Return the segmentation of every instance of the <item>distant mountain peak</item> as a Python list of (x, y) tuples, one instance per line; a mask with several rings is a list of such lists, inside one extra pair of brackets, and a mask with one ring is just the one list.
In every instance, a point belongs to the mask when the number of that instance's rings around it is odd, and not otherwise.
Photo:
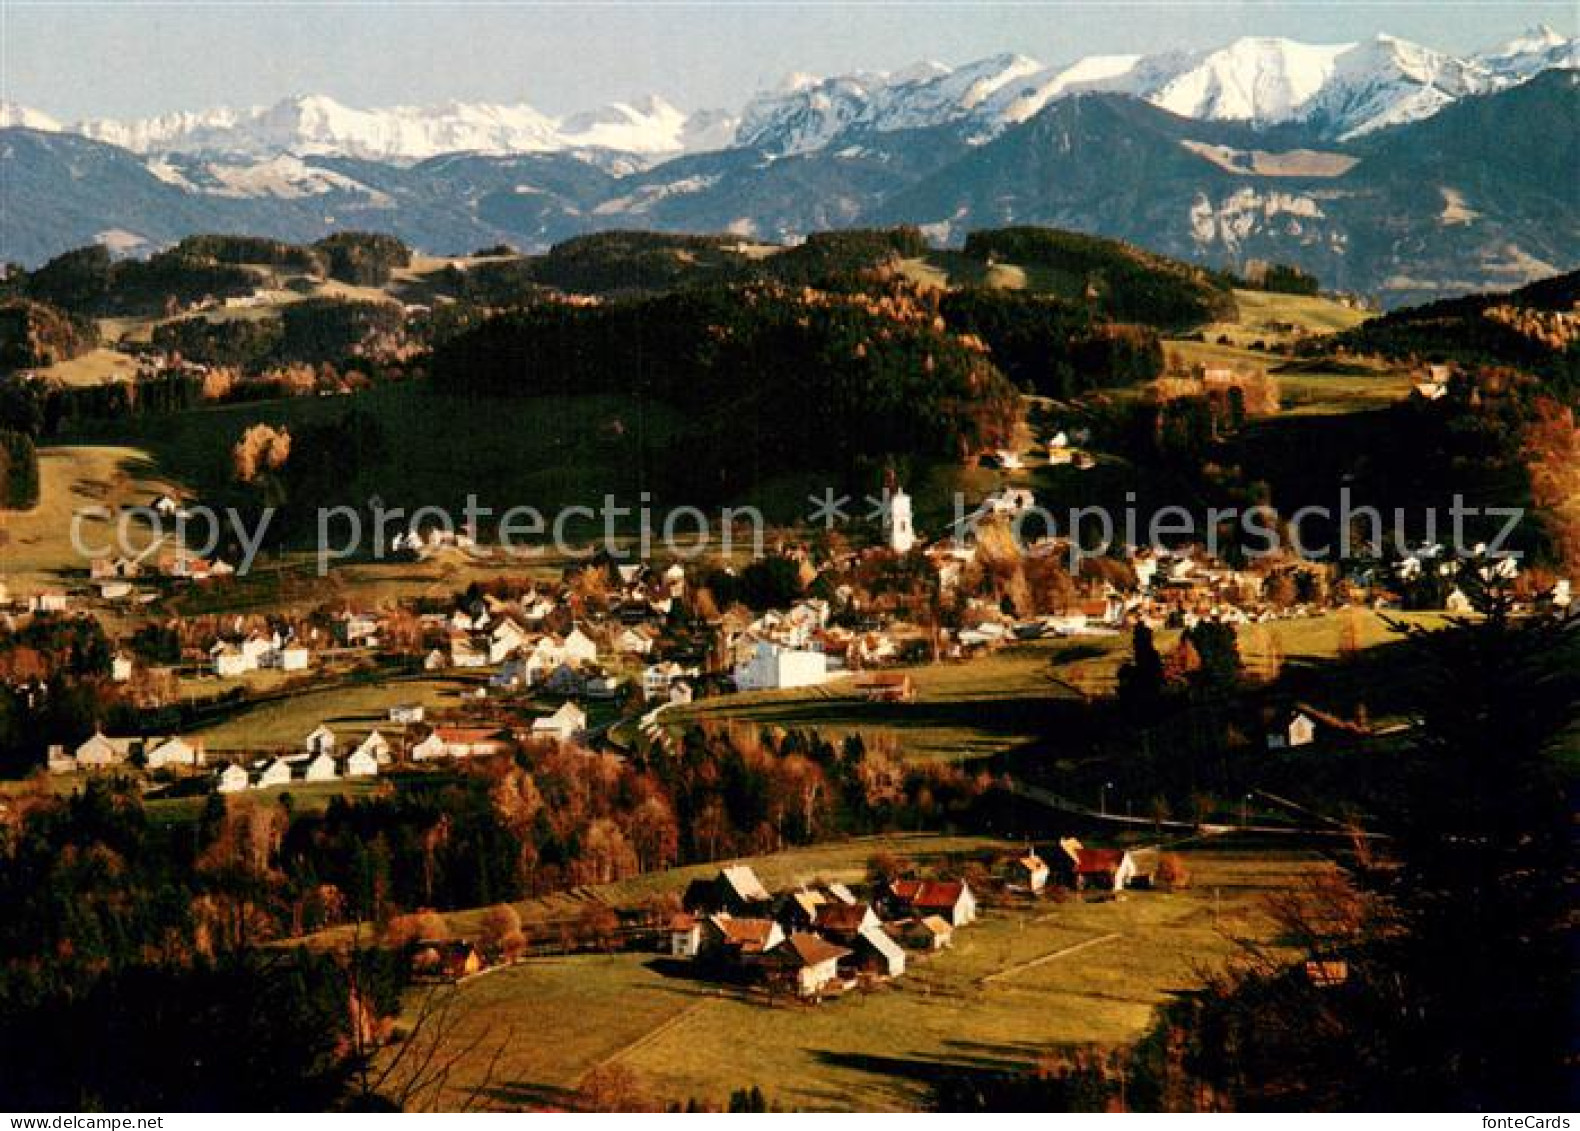
[(953, 65), (927, 59), (890, 72), (859, 71), (823, 76), (792, 72), (776, 88), (754, 95), (739, 112), (714, 110), (686, 113), (656, 94), (557, 117), (524, 103), (447, 102), (437, 105), (359, 109), (323, 93), (299, 93), (266, 107), (205, 109), (124, 121), (97, 119), (66, 126), (41, 111), (8, 104), (0, 108), (0, 124), (77, 133), (146, 155), (183, 154), (264, 158), (284, 153), (408, 162), (461, 151), (488, 154), (612, 151), (631, 163), (740, 146), (781, 156), (816, 152), (847, 135), (951, 127), (977, 145), (1034, 116), (1054, 100), (1089, 90), (1128, 94), (1185, 117), (1262, 125), (1303, 124), (1332, 139), (1345, 139), (1433, 115), (1459, 98), (1508, 88), (1549, 69), (1580, 67), (1576, 41), (1540, 24), (1479, 56), (1455, 56), (1384, 32), (1357, 43), (1310, 44), (1280, 36), (1244, 36), (1209, 50), (1087, 56), (1051, 67), (1014, 51)]

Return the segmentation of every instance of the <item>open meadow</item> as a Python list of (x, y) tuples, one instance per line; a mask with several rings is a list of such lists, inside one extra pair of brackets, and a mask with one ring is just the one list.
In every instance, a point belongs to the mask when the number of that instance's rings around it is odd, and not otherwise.
[[(1185, 891), (1128, 892), (1122, 898), (1092, 901), (1043, 899), (987, 908), (980, 922), (957, 931), (952, 950), (913, 958), (906, 976), (892, 983), (815, 1006), (778, 1004), (694, 977), (686, 963), (637, 952), (533, 959), (471, 979), (453, 990), (447, 1030), (428, 1035), (446, 1049), (470, 1048), (429, 1103), (503, 1108), (565, 1105), (592, 1069), (615, 1065), (629, 1071), (648, 1104), (659, 1107), (695, 1099), (722, 1106), (733, 1090), (759, 1086), (774, 1106), (815, 1110), (911, 1110), (928, 1105), (930, 1083), (941, 1075), (1027, 1068), (1058, 1046), (1126, 1044), (1142, 1035), (1158, 1005), (1199, 983), (1201, 971), (1230, 962), (1244, 940), (1268, 942), (1273, 931), (1264, 900), (1327, 867), (1314, 857), (1295, 852), (1261, 853), (1205, 846), (1182, 852), (1194, 879)], [(417, 990), (412, 1009), (428, 991)]]
[[(27, 511), (0, 511), (0, 576), (15, 597), (43, 589), (58, 589), (85, 576), (90, 562), (72, 544), (72, 517), (85, 508), (115, 508), (150, 505), (161, 493), (174, 491), (172, 479), (162, 473), (145, 450), (123, 446), (59, 446), (39, 449), (40, 498), (38, 505)], [(115, 540), (114, 522), (86, 517), (80, 527), (81, 543), (90, 548), (108, 545)], [(139, 549), (153, 541), (146, 524), (136, 519), (130, 524), (128, 541)]]
[[(663, 712), (663, 723), (675, 732), (695, 723), (741, 723), (759, 727), (818, 730), (826, 736), (853, 733), (890, 739), (904, 757), (919, 761), (972, 761), (1003, 753), (1045, 737), (1059, 701), (1114, 692), (1119, 668), (1130, 656), (1129, 634), (1056, 638), (1012, 644), (995, 653), (974, 659), (904, 668), (917, 690), (914, 703), (871, 703), (858, 694), (849, 678), (812, 688), (743, 694), (702, 700)], [(1351, 649), (1366, 650), (1398, 639), (1381, 614), (1356, 608), (1237, 627), (1242, 658), (1252, 675), (1271, 676), (1277, 666), (1333, 662)], [(1387, 616), (1400, 622), (1434, 626), (1444, 622), (1440, 613), (1400, 613)], [(1159, 630), (1156, 644), (1165, 654), (1178, 644), (1179, 629)]]

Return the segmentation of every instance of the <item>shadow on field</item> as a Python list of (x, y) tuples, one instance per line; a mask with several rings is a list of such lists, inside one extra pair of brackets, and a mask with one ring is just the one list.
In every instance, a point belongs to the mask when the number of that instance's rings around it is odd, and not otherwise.
[(490, 1086), (480, 1092), (480, 1097), (500, 1107), (511, 1108), (543, 1108), (559, 1110), (574, 1110), (577, 1094), (574, 1089), (527, 1081), (513, 1081)]

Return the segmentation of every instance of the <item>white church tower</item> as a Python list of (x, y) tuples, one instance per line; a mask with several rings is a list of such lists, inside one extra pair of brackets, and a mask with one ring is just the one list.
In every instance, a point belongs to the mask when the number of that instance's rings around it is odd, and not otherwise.
[(915, 534), (912, 522), (911, 499), (902, 489), (896, 486), (890, 491), (888, 508), (889, 544), (891, 549), (900, 554), (908, 553), (915, 545)]

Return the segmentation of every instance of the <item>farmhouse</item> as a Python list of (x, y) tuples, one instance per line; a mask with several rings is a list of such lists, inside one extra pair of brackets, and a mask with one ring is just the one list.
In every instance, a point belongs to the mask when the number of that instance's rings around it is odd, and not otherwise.
[(968, 885), (962, 881), (893, 880), (886, 887), (885, 902), (899, 914), (918, 917), (937, 915), (954, 927), (965, 926), (976, 919), (976, 900)]
[(908, 919), (892, 925), (890, 929), (905, 945), (914, 949), (929, 951), (940, 950), (952, 944), (953, 926), (940, 916), (931, 915), (917, 919)]
[(414, 975), (422, 978), (456, 980), (481, 972), (484, 966), (482, 955), (472, 943), (464, 940), (420, 940), (412, 945), (411, 968)]
[(1120, 849), (1092, 849), (1084, 847), (1077, 838), (1062, 838), (1060, 844), (1064, 876), (1076, 890), (1104, 890), (1119, 892), (1139, 874), (1135, 860), (1130, 852)]
[(772, 902), (772, 897), (749, 866), (739, 865), (721, 869), (713, 879), (692, 881), (683, 896), (682, 903), (687, 911), (704, 914), (724, 913), (735, 914), (764, 911)]
[(218, 774), (215, 787), (217, 792), (224, 793), (242, 792), (249, 787), (250, 778), (247, 769), (240, 764), (232, 763), (225, 766)]
[(792, 987), (799, 997), (814, 997), (839, 981), (838, 963), (851, 953), (848, 949), (828, 942), (814, 934), (797, 933), (777, 944), (764, 960), (773, 979)]
[(736, 918), (726, 913), (718, 913), (707, 917), (703, 922), (699, 946), (698, 957), (714, 962), (739, 967), (750, 966), (785, 939), (784, 933), (777, 922), (764, 918)]
[(309, 782), (334, 780), (339, 776), (335, 759), (332, 753), (326, 751), (313, 756), (308, 762), (304, 769), (303, 780)]
[(237, 645), (222, 641), (215, 644), (210, 650), (210, 657), (214, 674), (221, 678), (235, 678), (253, 670), (253, 664)]
[(333, 753), (336, 747), (337, 741), (335, 734), (327, 725), (321, 724), (306, 736), (304, 743), (304, 748), (309, 754), (324, 753)]
[(880, 929), (882, 923), (869, 904), (825, 903), (817, 907), (813, 925), (816, 932), (845, 941), (853, 941), (857, 935), (867, 931)]
[(697, 917), (688, 913), (679, 913), (671, 920), (668, 932), (670, 956), (681, 958), (695, 958), (701, 949), (702, 927)]
[(1012, 882), (1033, 892), (1038, 892), (1044, 889), (1050, 875), (1050, 868), (1035, 852), (1028, 849), (1026, 853), (1012, 861), (1011, 868)]
[(903, 976), (906, 970), (906, 956), (903, 950), (876, 922), (872, 927), (862, 930), (851, 938), (852, 954), (846, 961), (851, 971), (891, 978)]

